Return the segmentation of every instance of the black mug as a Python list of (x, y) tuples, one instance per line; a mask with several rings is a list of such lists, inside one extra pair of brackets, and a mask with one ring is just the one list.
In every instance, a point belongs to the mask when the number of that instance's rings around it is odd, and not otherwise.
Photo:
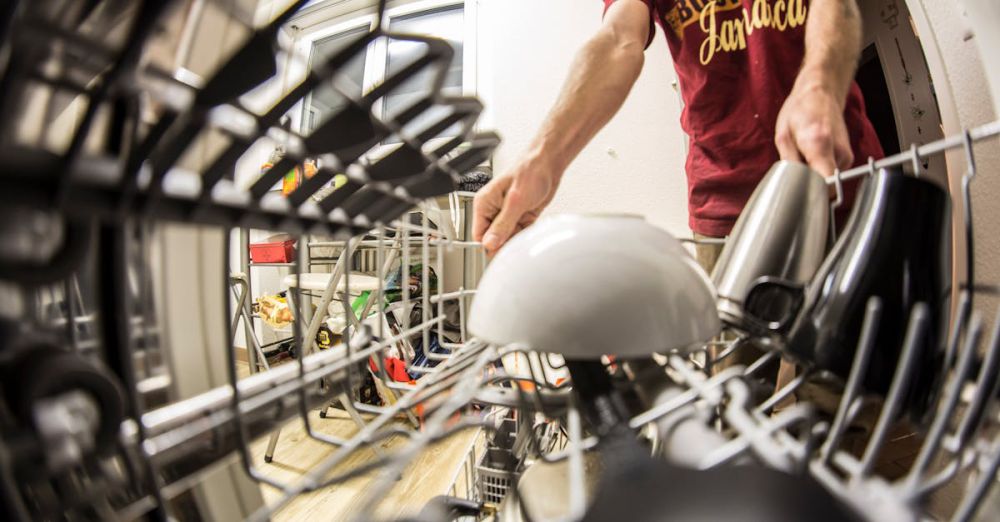
[(843, 233), (807, 287), (765, 277), (751, 287), (744, 301), (748, 314), (761, 331), (776, 335), (779, 345), (786, 354), (806, 366), (831, 372), (844, 380), (848, 377), (857, 348), (868, 300), (876, 296), (882, 303), (871, 359), (862, 382), (866, 391), (886, 395), (899, 360), (910, 315), (916, 303), (926, 303), (929, 313), (925, 335), (918, 341), (916, 370), (905, 398), (905, 409), (914, 421), (921, 421), (946, 370), (943, 365), (950, 311), (951, 274), (951, 204), (948, 193), (933, 182), (906, 175), (896, 170), (881, 169), (866, 181)]

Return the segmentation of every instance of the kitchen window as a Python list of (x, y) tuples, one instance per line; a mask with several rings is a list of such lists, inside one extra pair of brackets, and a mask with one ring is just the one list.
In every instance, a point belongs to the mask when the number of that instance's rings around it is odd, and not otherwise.
[[(450, 96), (475, 93), (473, 71), (469, 42), (474, 33), (468, 10), (464, 1), (448, 0), (419, 0), (386, 10), (387, 28), (393, 32), (426, 35), (445, 39), (454, 47), (455, 55), (446, 75), (444, 94)], [(304, 103), (300, 128), (304, 132), (309, 132), (346, 104), (344, 93), (358, 97), (380, 83), (389, 75), (405, 66), (424, 52), (422, 43), (378, 39), (346, 65), (334, 79), (316, 90)], [(353, 16), (348, 13), (306, 30), (299, 41), (303, 51), (307, 45), (310, 65), (335, 53), (369, 29), (374, 20), (373, 15)], [(388, 120), (429, 92), (431, 71), (423, 71), (373, 105), (373, 113)], [(438, 116), (432, 109), (411, 124), (410, 128), (419, 129), (424, 121), (428, 121)], [(445, 132), (441, 137), (454, 136), (458, 131), (453, 128)], [(390, 137), (384, 144), (398, 143), (398, 138)]]

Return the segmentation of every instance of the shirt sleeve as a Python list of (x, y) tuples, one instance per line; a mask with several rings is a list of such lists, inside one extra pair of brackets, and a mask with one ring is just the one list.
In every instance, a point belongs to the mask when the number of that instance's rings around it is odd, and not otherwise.
[[(646, 50), (651, 44), (655, 35), (655, 15), (654, 0), (640, 0), (647, 5), (649, 13), (649, 18), (648, 22), (649, 26), (647, 41), (645, 45)], [(614, 3), (620, 0), (602, 0), (604, 4), (604, 13), (606, 13), (608, 8)]]

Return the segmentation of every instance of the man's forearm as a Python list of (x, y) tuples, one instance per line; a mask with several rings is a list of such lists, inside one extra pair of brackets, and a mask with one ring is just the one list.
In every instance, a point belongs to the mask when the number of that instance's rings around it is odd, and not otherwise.
[(861, 44), (861, 22), (856, 0), (812, 0), (806, 26), (805, 43), (806, 50), (802, 68), (796, 81), (798, 87), (805, 88), (818, 87), (828, 89), (842, 105), (845, 101), (855, 73)]
[(642, 45), (634, 42), (622, 43), (615, 37), (613, 30), (602, 29), (577, 53), (557, 102), (543, 123), (528, 152), (529, 157), (546, 163), (549, 171), (558, 178), (582, 149), (620, 108), (641, 71), (644, 59)]

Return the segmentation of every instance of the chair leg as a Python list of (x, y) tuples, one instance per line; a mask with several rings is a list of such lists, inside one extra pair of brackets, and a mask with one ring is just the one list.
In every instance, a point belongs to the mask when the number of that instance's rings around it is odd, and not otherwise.
[(264, 460), (267, 464), (272, 462), (279, 436), (280, 436), (280, 429), (275, 431), (271, 434), (265, 454)]

